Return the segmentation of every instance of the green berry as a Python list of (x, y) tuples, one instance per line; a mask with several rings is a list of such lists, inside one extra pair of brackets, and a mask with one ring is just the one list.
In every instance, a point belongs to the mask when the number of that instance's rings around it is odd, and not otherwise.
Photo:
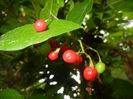
[(102, 62), (97, 62), (99, 63), (95, 64), (95, 67), (98, 73), (100, 74), (104, 72), (105, 70), (105, 64)]

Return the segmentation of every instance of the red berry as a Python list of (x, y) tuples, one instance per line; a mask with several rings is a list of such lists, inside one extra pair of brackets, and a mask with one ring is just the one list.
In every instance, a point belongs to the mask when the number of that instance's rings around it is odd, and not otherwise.
[(68, 45), (66, 44), (62, 44), (61, 46), (60, 53), (62, 53), (63, 54), (67, 49), (68, 51)]
[(68, 63), (75, 63), (77, 58), (78, 57), (76, 52), (72, 50), (66, 50), (63, 54), (63, 60)]
[(47, 26), (47, 24), (44, 20), (40, 19), (41, 20), (37, 20), (34, 24), (34, 27), (36, 31), (41, 32), (45, 30), (46, 30)]
[(83, 60), (82, 56), (78, 55), (75, 63), (77, 65), (81, 64)]
[(90, 81), (94, 81), (97, 75), (97, 72), (95, 68), (88, 66), (90, 67), (86, 67), (83, 72), (83, 75), (85, 79)]
[(55, 48), (59, 47), (59, 45), (55, 39), (53, 39), (49, 41), (49, 43), (51, 47), (51, 48)]
[(58, 53), (55, 51), (51, 51), (48, 56), (49, 59), (52, 60), (52, 61), (57, 59), (58, 57)]

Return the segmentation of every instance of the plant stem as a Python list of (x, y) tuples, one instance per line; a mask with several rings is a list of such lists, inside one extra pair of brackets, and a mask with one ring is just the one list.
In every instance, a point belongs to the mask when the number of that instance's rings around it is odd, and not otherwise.
[(89, 60), (90, 62), (89, 61), (89, 66), (95, 67), (94, 66), (93, 61), (92, 60), (90, 56), (91, 55), (88, 55), (85, 51), (81, 40), (77, 40), (79, 41), (82, 52), (83, 53), (84, 53)]
[(89, 49), (95, 52), (96, 52), (97, 56), (98, 56), (99, 62), (101, 62), (101, 58), (97, 50), (96, 50), (91, 47), (87, 47), (87, 49)]
[(77, 40), (79, 41), (82, 52), (83, 53), (85, 53), (83, 45), (81, 40)]
[(86, 53), (84, 53), (89, 60), (89, 66), (94, 67), (93, 61), (92, 60), (90, 56), (91, 55), (89, 55)]
[(53, 14), (50, 10), (50, 14), (54, 19), (58, 20), (58, 18), (54, 15)]

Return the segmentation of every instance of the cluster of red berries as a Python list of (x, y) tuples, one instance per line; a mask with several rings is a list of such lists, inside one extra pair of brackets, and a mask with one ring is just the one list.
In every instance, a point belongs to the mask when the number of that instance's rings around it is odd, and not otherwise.
[(57, 46), (57, 49), (53, 51), (52, 51), (48, 54), (48, 58), (53, 61), (53, 60), (57, 60), (58, 58), (58, 53), (64, 54), (62, 56), (62, 57), (64, 61), (68, 63), (77, 64), (77, 65), (82, 63), (82, 59), (83, 60), (81, 56), (74, 51), (69, 49), (67, 44), (63, 44), (59, 47), (61, 48), (58, 48), (59, 46), (57, 42), (56, 43), (56, 39), (55, 41), (54, 39), (50, 41), (50, 44), (52, 48), (56, 48)]
[[(48, 55), (48, 57), (51, 61), (59, 59), (58, 58), (58, 53), (60, 52), (62, 54), (62, 58), (64, 62), (77, 65), (82, 64), (83, 60), (82, 56), (80, 55), (76, 52), (75, 51), (68, 48), (67, 44), (62, 44), (60, 48), (56, 48), (58, 49), (54, 51), (51, 51)], [(99, 62), (95, 64), (95, 68), (94, 66), (86, 66), (83, 72), (83, 76), (85, 80), (90, 81), (94, 81), (96, 78), (99, 72), (99, 74), (100, 74), (104, 72), (105, 68), (105, 64), (103, 62), (99, 61)], [(50, 43), (51, 47), (54, 48), (59, 47), (59, 46), (56, 41), (57, 40), (51, 40)]]
[[(83, 60), (82, 56), (77, 53), (74, 51), (69, 49), (67, 45), (68, 44), (62, 44), (60, 48), (59, 45), (56, 41), (57, 40), (52, 40), (49, 42), (52, 48), (56, 48), (56, 50), (52, 51), (48, 54), (48, 58), (52, 61), (57, 60), (59, 56), (58, 53), (59, 55), (59, 51), (62, 55), (63, 53), (62, 57), (64, 61), (64, 62), (72, 64), (78, 64), (76, 65), (82, 64)], [(94, 81), (98, 74), (98, 73), (100, 74), (104, 72), (105, 68), (105, 64), (103, 62), (99, 61), (96, 65), (95, 63), (95, 67), (93, 66), (86, 66), (83, 72), (83, 76), (85, 80), (90, 81)], [(41, 32), (45, 31), (47, 28), (47, 24), (44, 20), (40, 19), (41, 20), (37, 20), (34, 24), (34, 27), (36, 31)]]
[[(81, 56), (74, 51), (69, 49), (68, 49), (63, 53), (62, 57), (65, 62), (75, 64), (81, 64), (83, 59), (82, 58)], [(58, 57), (58, 52), (56, 49), (55, 51), (51, 51), (48, 55), (48, 58), (53, 61), (54, 59), (55, 61)]]

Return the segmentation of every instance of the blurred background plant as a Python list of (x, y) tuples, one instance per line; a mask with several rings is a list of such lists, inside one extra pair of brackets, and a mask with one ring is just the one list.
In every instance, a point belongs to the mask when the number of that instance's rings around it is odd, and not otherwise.
[[(26, 48), (21, 50), (15, 51), (0, 51), (0, 87), (3, 93), (0, 95), (0, 99), (15, 99), (14, 97), (9, 95), (18, 94), (18, 98), (16, 96), (16, 99), (20, 99), (24, 97), (27, 99), (64, 99), (132, 99), (133, 95), (133, 56), (133, 4), (132, 0), (0, 0), (0, 36), (7, 32), (15, 28), (31, 23), (40, 18), (49, 19), (56, 19), (56, 18), (69, 20), (77, 23), (82, 24), (83, 28), (77, 30), (70, 34), (64, 34), (53, 38), (60, 44), (64, 43), (68, 45), (70, 49), (78, 51), (80, 45), (72, 38), (81, 39), (84, 44), (93, 48), (98, 51), (103, 61), (106, 65), (106, 71), (100, 76), (101, 82), (97, 81), (88, 85), (86, 83), (82, 76), (83, 67), (81, 66), (76, 67), (72, 65), (64, 63), (61, 58), (61, 54), (60, 57), (57, 61), (51, 61), (46, 57), (50, 50), (55, 49), (50, 47), (49, 40), (41, 43), (39, 46), (35, 45)], [(87, 51), (93, 58), (94, 62), (98, 61), (96, 54), (88, 50)], [(86, 88), (90, 88), (91, 91), (86, 91)], [(21, 93), (22, 97), (20, 97), (18, 91)], [(2, 90), (5, 89), (5, 92)], [(8, 96), (4, 98), (4, 96)]]

